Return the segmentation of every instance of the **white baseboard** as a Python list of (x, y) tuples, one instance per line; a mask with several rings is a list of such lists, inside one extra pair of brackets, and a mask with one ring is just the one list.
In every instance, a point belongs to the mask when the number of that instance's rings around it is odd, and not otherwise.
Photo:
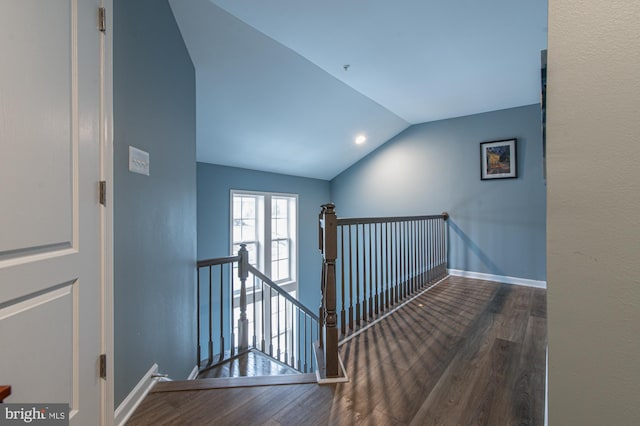
[(477, 279), (492, 281), (509, 284), (547, 289), (547, 282), (522, 278), (506, 276), (475, 272), (453, 269), (449, 269), (449, 275)]
[(189, 375), (186, 380), (194, 380), (197, 378), (199, 371), (197, 364), (193, 369)]
[(331, 378), (323, 377), (323, 375), (320, 371), (318, 365), (324, 365), (324, 357), (318, 341), (316, 341), (313, 346), (314, 346), (314, 354), (316, 361), (316, 367), (315, 371), (316, 379), (317, 383), (321, 385), (328, 384), (345, 383), (350, 381), (343, 363), (341, 358), (338, 354), (338, 361), (341, 372), (341, 376), (336, 378)]
[(145, 374), (134, 388), (118, 407), (115, 411), (115, 424), (119, 426), (123, 426), (131, 416), (135, 410), (149, 392), (156, 381), (152, 376), (158, 372), (158, 364), (154, 364)]
[(548, 347), (547, 345), (546, 352), (546, 360), (545, 391), (545, 411), (544, 426), (548, 426)]

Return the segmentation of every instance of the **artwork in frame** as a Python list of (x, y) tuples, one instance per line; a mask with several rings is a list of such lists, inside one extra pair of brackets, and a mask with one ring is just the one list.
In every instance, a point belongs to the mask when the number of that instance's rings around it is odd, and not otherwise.
[(481, 160), (481, 180), (513, 178), (517, 178), (517, 138), (485, 142), (480, 144)]

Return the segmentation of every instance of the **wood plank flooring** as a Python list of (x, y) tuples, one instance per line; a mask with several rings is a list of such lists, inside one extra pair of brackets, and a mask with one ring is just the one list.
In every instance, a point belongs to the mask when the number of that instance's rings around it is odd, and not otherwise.
[(201, 373), (198, 377), (199, 379), (210, 378), (215, 378), (255, 376), (267, 376), (289, 374), (299, 374), (295, 369), (261, 354), (260, 352), (251, 350)]
[(129, 425), (353, 425), (544, 425), (545, 362), (547, 337), (546, 326), (546, 290), (454, 277), (450, 278), (343, 345), (341, 355), (351, 380), (347, 383), (330, 385), (305, 384), (155, 393), (148, 395), (129, 421)]

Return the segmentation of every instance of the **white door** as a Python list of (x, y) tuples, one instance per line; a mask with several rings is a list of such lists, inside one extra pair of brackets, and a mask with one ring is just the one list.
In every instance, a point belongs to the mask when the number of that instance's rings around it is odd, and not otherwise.
[(5, 401), (13, 403), (70, 403), (71, 425), (98, 424), (100, 412), (100, 385), (99, 372), (101, 298), (100, 287), (100, 206), (98, 202), (99, 175), (100, 37), (96, 22), (99, 0), (0, 0), (0, 384), (12, 385), (12, 395)]

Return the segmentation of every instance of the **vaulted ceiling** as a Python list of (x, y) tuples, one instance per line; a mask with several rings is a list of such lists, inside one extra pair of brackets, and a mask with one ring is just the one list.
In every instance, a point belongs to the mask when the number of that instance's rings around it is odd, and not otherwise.
[[(540, 52), (547, 44), (547, 0), (475, 0), (437, 1), (433, 0), (270, 0), (169, 0), (196, 70), (197, 161), (324, 179), (330, 179), (412, 124), (531, 104), (539, 101)], [(362, 133), (367, 139), (363, 145), (356, 145), (353, 139)]]

